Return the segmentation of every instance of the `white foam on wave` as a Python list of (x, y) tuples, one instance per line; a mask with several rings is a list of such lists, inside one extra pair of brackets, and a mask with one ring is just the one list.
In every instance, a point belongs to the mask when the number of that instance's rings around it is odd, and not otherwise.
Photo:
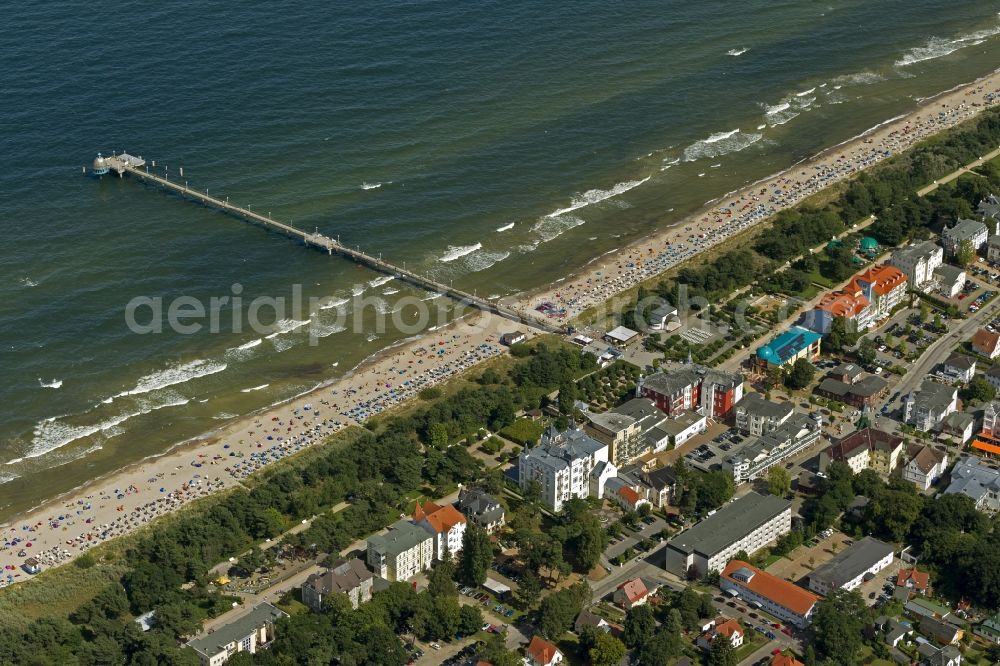
[(498, 232), (504, 232), (513, 229), (515, 225), (515, 223), (510, 223), (508, 224), (500, 227), (495, 230)]
[(864, 71), (836, 77), (830, 81), (834, 84), (833, 89), (839, 89), (845, 85), (868, 85), (885, 80), (884, 76), (875, 72), (867, 71)]
[(176, 396), (162, 403), (148, 403), (135, 410), (131, 410), (92, 425), (74, 425), (60, 419), (64, 417), (50, 417), (39, 422), (34, 429), (31, 449), (22, 457), (10, 460), (6, 464), (15, 464), (24, 460), (36, 458), (61, 448), (79, 439), (100, 433), (106, 436), (115, 436), (125, 431), (117, 427), (133, 418), (166, 408), (187, 405), (190, 400), (181, 396)]
[(810, 95), (815, 92), (816, 89), (817, 88), (813, 87), (807, 90), (795, 93), (796, 98), (797, 97), (805, 97)]
[(895, 67), (906, 67), (921, 62), (946, 56), (968, 46), (979, 44), (989, 38), (1000, 34), (1000, 24), (994, 27), (975, 31), (953, 39), (949, 39), (935, 36), (930, 38), (924, 45), (910, 49), (898, 60), (894, 63)]
[(20, 475), (13, 473), (0, 473), (0, 485), (4, 484), (19, 478)]
[(221, 412), (213, 416), (213, 420), (228, 420), (236, 417), (239, 415), (235, 414), (226, 412)]
[(399, 293), (399, 289), (392, 288), (388, 288), (388, 289), (383, 290), (382, 294), (385, 295), (393, 295)]
[(763, 135), (759, 133), (744, 133), (739, 128), (729, 131), (712, 134), (706, 139), (696, 142), (684, 149), (684, 160), (689, 162), (704, 158), (716, 158), (731, 153), (740, 151), (759, 141)]
[(391, 276), (382, 276), (372, 280), (368, 282), (369, 287), (375, 288), (385, 284), (395, 279)]
[(284, 319), (279, 321), (274, 325), (275, 331), (264, 337), (270, 340), (276, 337), (293, 331), (308, 324), (310, 320), (304, 320)]
[(276, 352), (280, 353), (285, 351), (291, 348), (296, 344), (293, 338), (277, 338), (272, 340), (272, 344)]
[(443, 294), (438, 292), (434, 292), (429, 294), (429, 295), (422, 298), (421, 299), (422, 301), (426, 301), (433, 300), (439, 298), (443, 296)]
[(247, 393), (259, 391), (269, 387), (268, 383), (244, 389), (241, 389), (241, 393)]
[(783, 101), (778, 104), (772, 106), (772, 105), (763, 104), (764, 110), (766, 115), (770, 115), (777, 114), (790, 109), (791, 104), (787, 101)]
[(30, 288), (33, 287), (38, 286), (38, 282), (35, 281), (28, 277), (22, 277), (19, 281), (22, 286)]
[(258, 338), (258, 339), (253, 340), (237, 347), (234, 349), (241, 351), (251, 349), (258, 346), (262, 343), (262, 339)]
[(40, 378), (38, 380), (41, 387), (55, 389), (61, 388), (63, 381), (58, 379), (53, 379), (49, 381), (45, 381)]
[(352, 289), (352, 296), (360, 296), (365, 290), (365, 285), (361, 284), (356, 284)]
[(676, 157), (672, 158), (665, 158), (662, 162), (663, 166), (660, 167), (660, 172), (665, 171), (680, 163), (682, 158)]
[(224, 363), (201, 359), (170, 367), (163, 370), (151, 373), (140, 378), (135, 387), (112, 396), (112, 400), (121, 397), (141, 395), (168, 387), (188, 382), (195, 379), (224, 371), (228, 366)]
[(314, 321), (310, 328), (310, 335), (317, 338), (324, 338), (339, 332), (346, 330), (346, 326), (342, 324), (327, 324), (320, 321)]
[(511, 253), (503, 251), (497, 251), (495, 252), (481, 252), (470, 255), (465, 263), (468, 269), (472, 272), (477, 272), (485, 270), (509, 257)]
[[(541, 238), (540, 242), (548, 242), (556, 238), (567, 231), (585, 223), (583, 219), (579, 217), (568, 215), (564, 215), (556, 217), (545, 216), (532, 227), (532, 231), (538, 234)], [(536, 245), (530, 249), (534, 250), (538, 246)]]
[(467, 255), (482, 249), (481, 243), (474, 243), (476, 244), (465, 246), (449, 246), (448, 251), (438, 260), (444, 263), (452, 262)]
[(744, 47), (740, 48), (735, 48), (727, 51), (727, 55), (737, 57), (744, 54), (750, 50), (748, 47)]
[(650, 176), (637, 180), (621, 182), (606, 190), (592, 189), (577, 195), (572, 199), (570, 205), (547, 214), (545, 217), (550, 218), (560, 217), (568, 213), (579, 209), (620, 195), (648, 181)]
[(360, 185), (362, 190), (368, 190), (377, 189), (381, 187), (383, 183), (379, 182), (373, 183), (364, 182)]
[(333, 299), (326, 302), (320, 305), (319, 308), (321, 310), (325, 310), (339, 307), (348, 303), (348, 299), (344, 298), (340, 299)]

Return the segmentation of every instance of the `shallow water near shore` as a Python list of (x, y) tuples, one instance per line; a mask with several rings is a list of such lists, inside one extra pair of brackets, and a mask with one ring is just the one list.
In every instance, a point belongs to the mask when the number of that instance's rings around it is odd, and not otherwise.
[[(772, 3), (756, 0), (733, 5), (634, 2), (627, 11), (590, 1), (563, 7), (480, 3), (449, 7), (410, 2), (339, 8), (324, 17), (305, 4), (244, 3), (236, 10), (179, 2), (163, 8), (124, 3), (115, 12), (80, 15), (68, 2), (16, 8), (0, 58), (8, 167), (0, 176), (6, 240), (0, 253), (0, 352), (6, 380), (0, 385), (0, 519), (87, 480), (338, 376), (374, 352), (410, 333), (373, 330), (378, 311), (427, 294), (128, 179), (83, 177), (80, 170), (97, 152), (128, 149), (200, 188), (330, 236), (479, 294), (501, 296), (547, 284), (591, 259), (700, 208), (705, 202), (780, 169), (910, 109), (916, 101), (992, 71), (1000, 60), (1000, 2), (886, 2)], [(310, 313), (279, 313), (270, 332), (133, 335), (125, 326), (124, 307), (132, 297), (231, 297), (238, 282), (246, 302), (257, 296), (290, 297), (295, 284), (308, 296), (347, 299), (356, 291), (383, 302), (366, 311), (357, 330), (319, 312), (316, 326), (301, 324)]]

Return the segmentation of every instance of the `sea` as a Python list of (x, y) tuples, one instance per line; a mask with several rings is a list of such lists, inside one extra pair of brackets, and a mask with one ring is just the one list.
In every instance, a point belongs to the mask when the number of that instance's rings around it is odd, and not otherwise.
[[(380, 321), (418, 319), (418, 304), (434, 304), (427, 330), (455, 315), (448, 301), (132, 179), (89, 174), (94, 157), (125, 151), (142, 157), (157, 174), (361, 249), (482, 296), (500, 298), (555, 282), (592, 259), (678, 221), (716, 197), (771, 174), (913, 108), (920, 100), (991, 72), (1000, 64), (1000, 2), (993, 0), (801, 0), (573, 2), (379, 0), (360, 3), (261, 2), (82, 3), (55, 0), (9, 6), (0, 57), (0, 153), (6, 166), (0, 172), (0, 522), (46, 499), (350, 372), (364, 359), (415, 334)], [(172, 308), (189, 314), (200, 306), (218, 314), (218, 325), (154, 327)], [(319, 299), (325, 309), (294, 308), (295, 300)], [(265, 327), (246, 326), (252, 313)]]

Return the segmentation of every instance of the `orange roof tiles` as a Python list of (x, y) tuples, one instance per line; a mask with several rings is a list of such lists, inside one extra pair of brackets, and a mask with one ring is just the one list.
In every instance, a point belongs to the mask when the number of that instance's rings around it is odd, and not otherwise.
[(633, 603), (642, 599), (648, 595), (648, 590), (641, 579), (635, 578), (626, 581), (619, 585), (617, 589), (622, 590), (625, 594), (629, 601)]
[(778, 654), (773, 657), (771, 662), (771, 666), (804, 666), (803, 663), (791, 656), (782, 654)]
[(929, 574), (926, 572), (921, 572), (911, 568), (900, 570), (897, 575), (897, 585), (904, 586), (908, 581), (912, 583), (912, 588), (920, 590), (926, 590), (929, 585)]
[(872, 285), (872, 291), (880, 296), (884, 296), (907, 281), (906, 276), (898, 268), (887, 265), (879, 265), (870, 268), (859, 274), (855, 277), (855, 281), (868, 283)]
[(849, 319), (854, 318), (870, 305), (869, 300), (859, 293), (850, 293), (846, 291), (834, 291), (826, 294), (815, 307), (817, 309), (829, 312), (834, 316), (842, 316)]
[(972, 338), (972, 346), (974, 350), (982, 352), (988, 355), (992, 355), (998, 343), (1000, 343), (1000, 333), (995, 332), (991, 332), (981, 327)]
[[(816, 595), (792, 583), (776, 577), (745, 562), (735, 559), (730, 561), (722, 572), (722, 576), (734, 583), (746, 588), (755, 593), (774, 602), (795, 613), (803, 616), (807, 615), (814, 605), (820, 598)], [(732, 573), (741, 568), (746, 568), (754, 573), (749, 582), (745, 582), (732, 577)]]
[(451, 504), (441, 506), (431, 502), (427, 502), (422, 507), (418, 501), (414, 510), (413, 519), (416, 521), (425, 520), (436, 533), (448, 532), (454, 525), (467, 523), (465, 517)]
[(726, 621), (715, 625), (714, 630), (715, 634), (724, 636), (730, 639), (735, 635), (740, 635), (744, 632), (742, 626), (734, 619), (727, 619)]
[(551, 662), (558, 651), (556, 646), (536, 635), (534, 636), (526, 649), (527, 653), (536, 663), (547, 664)]
[(619, 496), (621, 497), (633, 506), (642, 499), (641, 495), (631, 488), (627, 486), (623, 486), (618, 491)]

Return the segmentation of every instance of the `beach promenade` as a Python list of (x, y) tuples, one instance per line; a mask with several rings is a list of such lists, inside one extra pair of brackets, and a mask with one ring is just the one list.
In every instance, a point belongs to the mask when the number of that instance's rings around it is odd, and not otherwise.
[[(44, 569), (66, 563), (98, 544), (132, 532), (194, 500), (234, 486), (259, 469), (323, 441), (331, 435), (413, 398), (424, 387), (438, 384), (504, 352), (498, 335), (516, 328), (533, 333), (530, 328), (486, 313), (478, 315), (481, 327), (458, 323), (389, 351), (332, 384), (259, 413), (237, 419), (224, 428), (84, 486), (0, 526), (0, 587), (31, 578), (22, 568), (27, 557), (35, 557)], [(557, 286), (505, 304), (531, 321), (537, 318), (537, 306), (551, 302), (566, 311), (559, 324), (664, 272), (767, 219), (771, 215), (896, 154), (935, 133), (955, 126), (1000, 101), (1000, 75), (994, 74), (922, 103), (915, 111), (719, 201), (699, 213), (613, 255), (607, 255)]]

